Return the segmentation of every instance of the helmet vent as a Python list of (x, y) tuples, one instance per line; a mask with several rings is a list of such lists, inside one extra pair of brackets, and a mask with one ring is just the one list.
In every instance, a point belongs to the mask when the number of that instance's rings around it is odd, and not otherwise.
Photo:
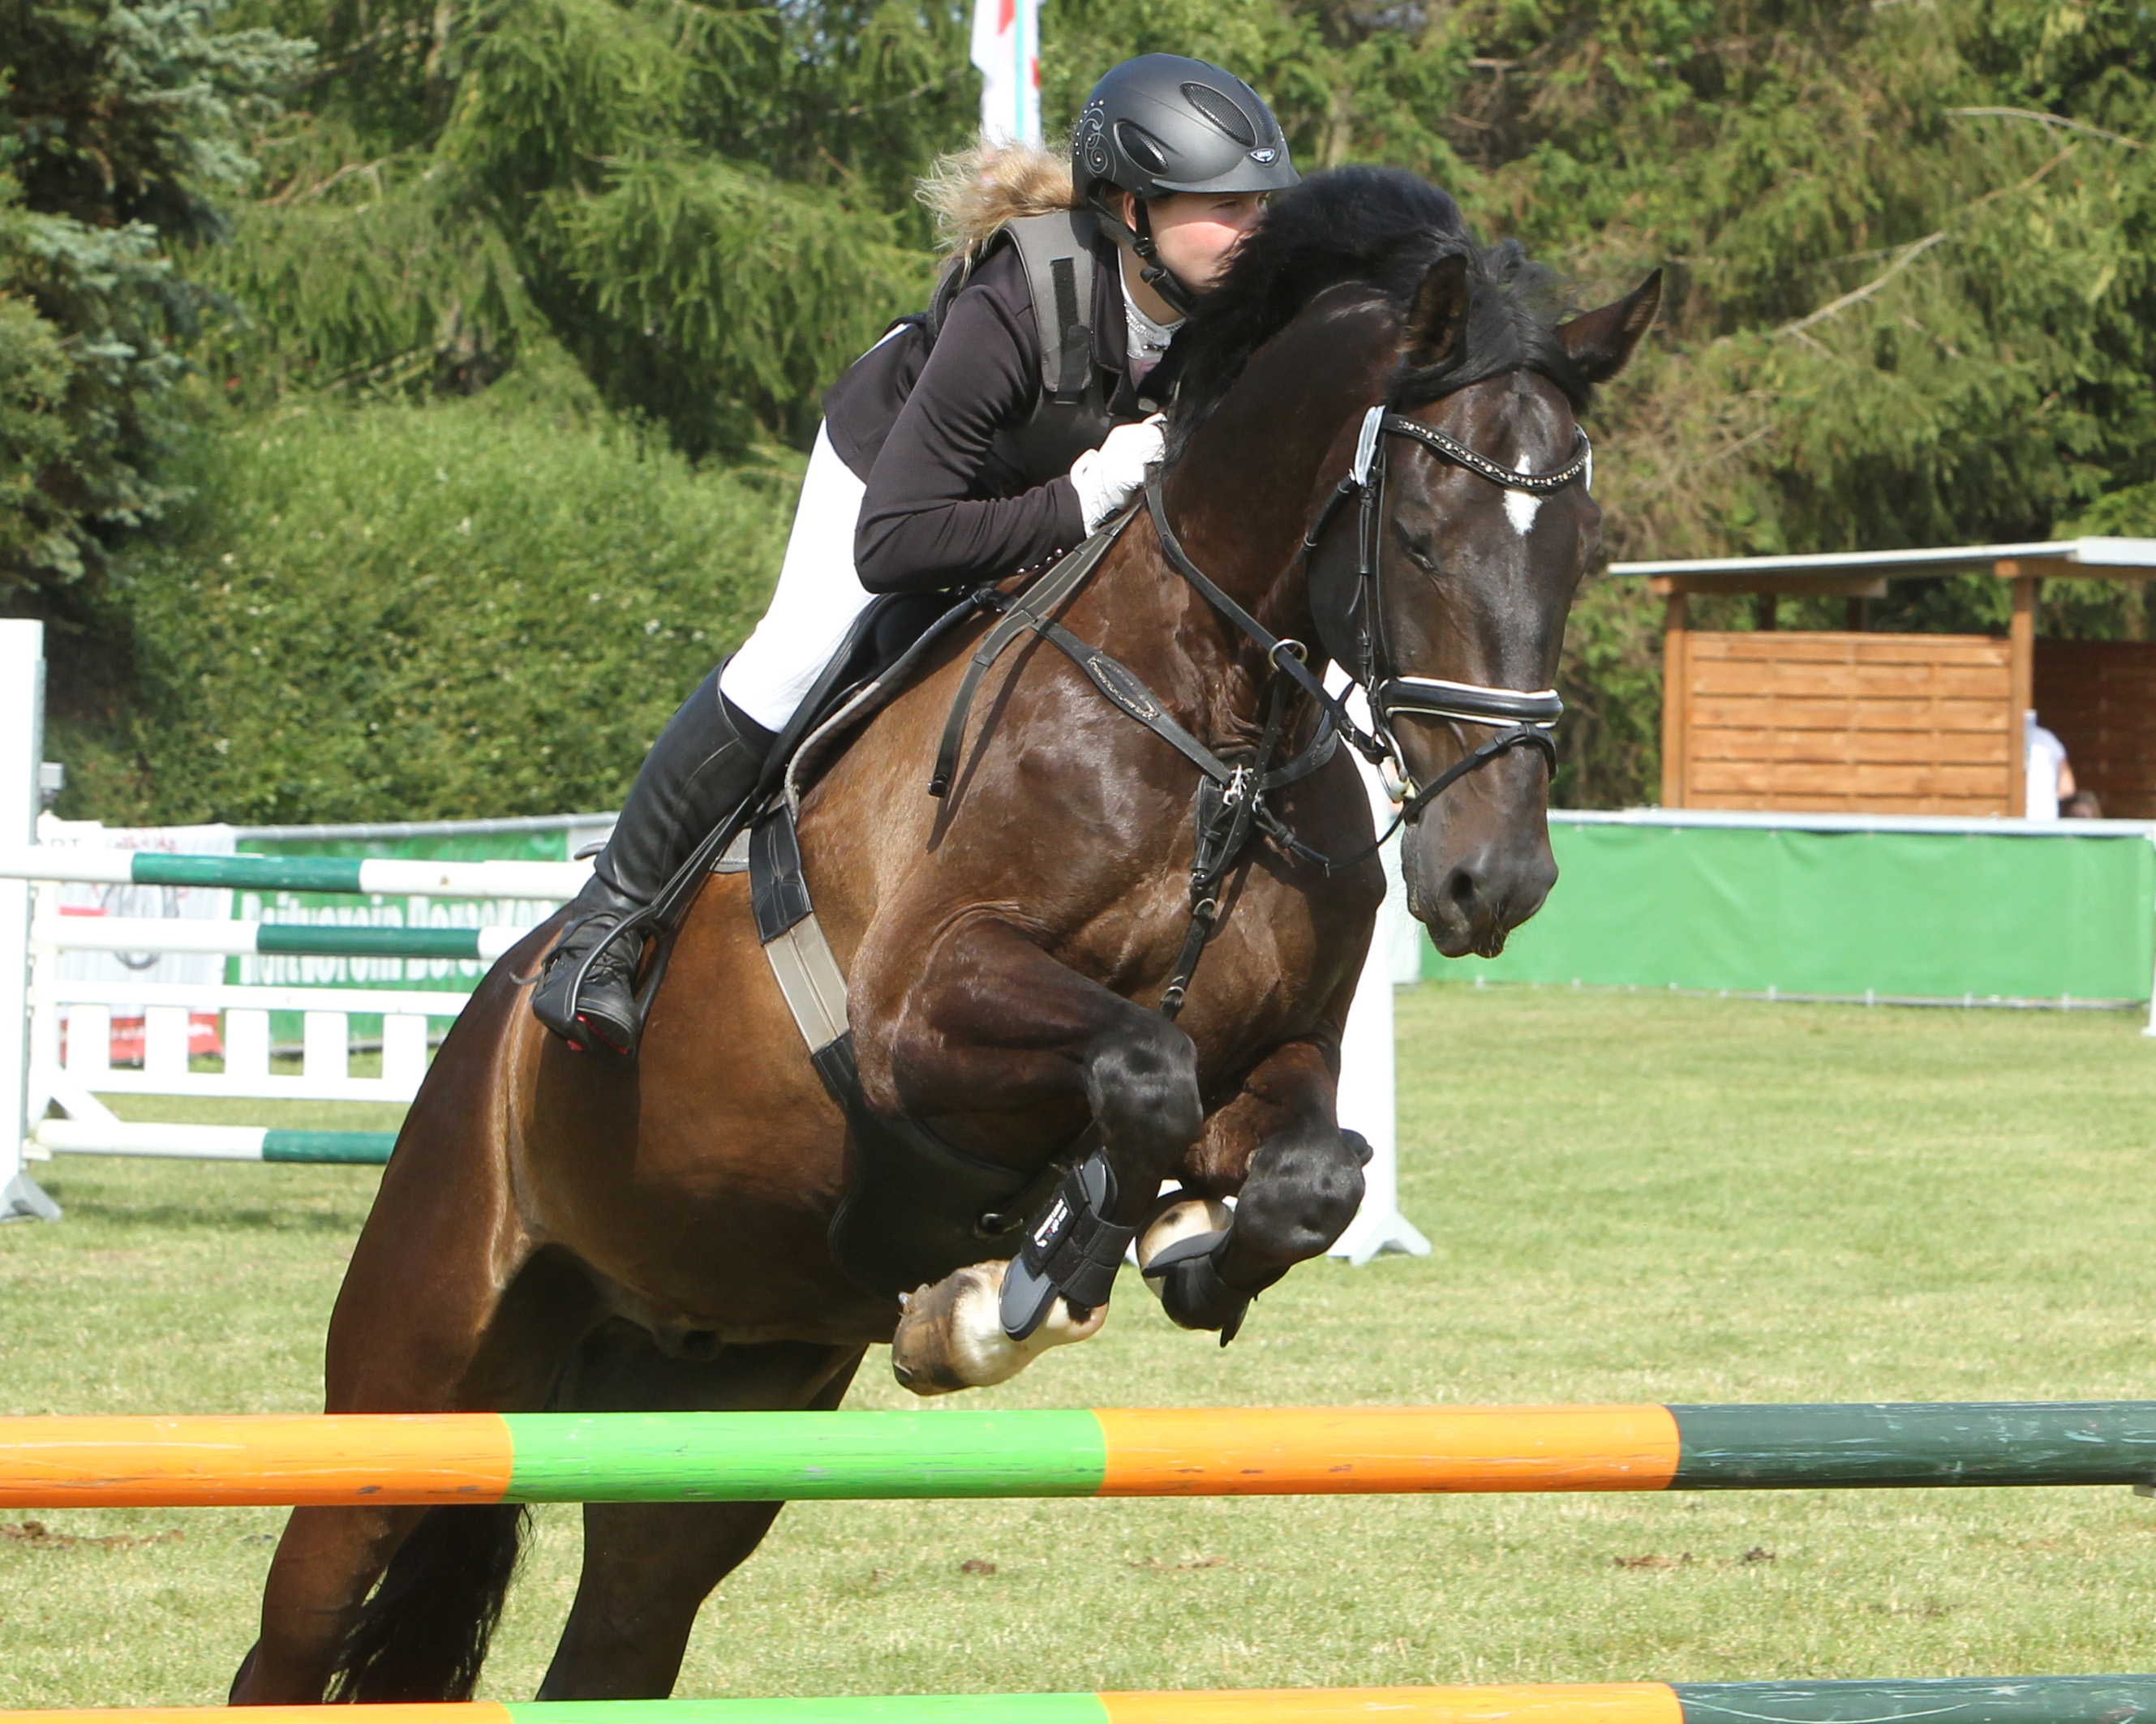
[(1229, 136), (1246, 148), (1255, 146), (1260, 141), (1250, 119), (1231, 99), (1218, 90), (1195, 81), (1185, 81), (1180, 86), (1182, 95), (1199, 114)]
[(1132, 122), (1118, 121), (1116, 126), (1116, 140), (1129, 159), (1149, 174), (1159, 174), (1167, 172), (1168, 164), (1165, 153), (1152, 137)]

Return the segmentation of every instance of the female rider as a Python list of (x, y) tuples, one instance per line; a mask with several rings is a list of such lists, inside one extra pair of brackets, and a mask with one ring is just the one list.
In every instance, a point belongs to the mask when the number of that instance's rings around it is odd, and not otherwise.
[[(963, 246), (929, 318), (901, 321), (829, 391), (772, 606), (747, 643), (689, 696), (650, 750), (532, 998), (536, 1015), (573, 1047), (613, 1064), (634, 1060), (642, 1027), (634, 988), (644, 941), (608, 933), (654, 900), (698, 844), (749, 796), (778, 733), (873, 596), (976, 586), (1045, 562), (1076, 545), (1124, 505), (1163, 450), (1158, 410), (1173, 387), (1170, 341), (1194, 297), (1213, 285), (1235, 243), (1259, 221), (1264, 194), (1297, 181), (1277, 120), (1247, 85), (1219, 67), (1153, 54), (1118, 64), (1094, 87), (1075, 129), (1067, 185), (1058, 164), (1022, 149), (975, 158), (973, 172), (928, 188)], [(1029, 279), (1070, 284), (1074, 259), (1041, 257), (1058, 243), (1091, 259), (1091, 315), (1068, 291), (1037, 307)], [(1070, 211), (1049, 233), (1013, 241), (1011, 219)]]

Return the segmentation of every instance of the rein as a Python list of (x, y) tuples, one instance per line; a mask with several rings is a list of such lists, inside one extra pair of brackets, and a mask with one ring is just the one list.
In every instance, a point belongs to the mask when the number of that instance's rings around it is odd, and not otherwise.
[[(1179, 1012), (1202, 952), (1219, 921), (1221, 884), (1258, 830), (1329, 874), (1365, 860), (1452, 784), (1517, 746), (1537, 747), (1555, 772), (1556, 747), (1549, 733), (1564, 709), (1554, 689), (1525, 691), (1398, 672), (1383, 636), (1380, 542), (1388, 434), (1405, 438), (1495, 485), (1546, 496), (1592, 475), (1592, 448), (1584, 431), (1576, 431), (1575, 454), (1563, 467), (1542, 475), (1512, 472), (1441, 431), (1378, 405), (1365, 414), (1352, 469), (1324, 503), (1301, 543), (1305, 567), (1344, 502), (1359, 501), (1358, 587), (1345, 623), (1354, 629), (1353, 661), (1336, 652), (1352, 680), (1368, 690), (1373, 724), (1366, 731), (1310, 665), (1305, 644), (1275, 635), (1198, 567), (1169, 523), (1159, 473), (1148, 477), (1143, 500), (1166, 559), (1188, 584), (1260, 649), (1272, 670), (1259, 749), (1242, 761), (1223, 758), (1190, 734), (1129, 669), (1070, 632), (1050, 615), (1090, 577), (1138, 512), (1133, 505), (1033, 587), (1014, 597), (984, 587), (973, 603), (1003, 613), (972, 658), (947, 717), (927, 791), (946, 797), (957, 769), (972, 703), (987, 670), (1017, 637), (1030, 631), (1060, 648), (1111, 703), (1168, 742), (1203, 772), (1190, 887), (1191, 923), (1158, 1008), (1171, 1019)], [(1323, 767), (1342, 736), (1375, 765), (1395, 762), (1408, 793), (1390, 825), (1368, 845), (1345, 859), (1328, 857), (1298, 839), (1266, 804), (1267, 794)], [(1399, 712), (1493, 727), (1499, 732), (1419, 788), (1409, 782), (1390, 721)], [(1309, 697), (1319, 716), (1312, 743), (1284, 766), (1269, 766), (1286, 731), (1289, 706), (1296, 692)]]

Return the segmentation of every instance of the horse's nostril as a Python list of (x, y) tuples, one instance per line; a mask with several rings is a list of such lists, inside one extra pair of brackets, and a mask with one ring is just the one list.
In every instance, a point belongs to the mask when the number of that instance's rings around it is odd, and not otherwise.
[(1446, 894), (1459, 908), (1466, 910), (1471, 906), (1476, 896), (1476, 888), (1474, 875), (1466, 870), (1460, 869), (1453, 871), (1447, 881)]

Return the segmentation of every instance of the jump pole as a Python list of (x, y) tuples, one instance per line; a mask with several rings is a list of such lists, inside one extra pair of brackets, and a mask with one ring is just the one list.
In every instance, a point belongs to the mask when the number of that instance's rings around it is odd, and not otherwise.
[[(1715, 1684), (1614, 1683), (1596, 1685), (1163, 1691), (813, 1698), (361, 1705), (339, 1708), (341, 1724), (2135, 1724), (2156, 1711), (2156, 1675)], [(169, 1708), (0, 1711), (0, 1724), (229, 1724), (225, 1708)], [(319, 1706), (249, 1707), (248, 1724), (319, 1724)]]
[(542, 900), (572, 898), (590, 875), (590, 861), (559, 863), (505, 860), (465, 862), (424, 859), (256, 855), (190, 855), (160, 852), (79, 849), (19, 843), (0, 839), (0, 879), (124, 885), (213, 887), (242, 890)]
[(172, 919), (60, 916), (40, 918), (32, 923), (32, 940), (58, 949), (111, 952), (357, 957), (381, 958), (493, 962), (534, 931), (529, 926), (430, 927), (339, 924), (295, 924)]
[(490, 1414), (200, 1417), (26, 1417), (0, 1419), (0, 1507), (798, 1501), (2086, 1485), (2148, 1486), (2156, 1480), (2156, 1402), (1737, 1406), (1645, 1404), (1546, 1408), (621, 1414)]
[(192, 1160), (248, 1161), (298, 1164), (384, 1165), (397, 1141), (395, 1132), (204, 1126), (48, 1118), (31, 1128), (30, 1139), (49, 1153), (92, 1154)]

